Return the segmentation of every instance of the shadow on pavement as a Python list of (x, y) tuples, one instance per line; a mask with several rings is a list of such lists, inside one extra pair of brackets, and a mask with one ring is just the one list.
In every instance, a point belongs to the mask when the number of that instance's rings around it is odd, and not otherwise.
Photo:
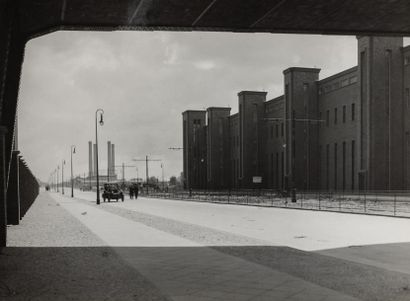
[(133, 268), (129, 266), (109, 247), (7, 247), (0, 255), (0, 300), (114, 300), (169, 300), (150, 282)]
[[(31, 247), (13, 247), (5, 248), (0, 256), (0, 300), (171, 300), (200, 300), (210, 295), (217, 300), (284, 300), (296, 291), (306, 296), (303, 300), (318, 300), (318, 296), (325, 296), (319, 300), (331, 300), (335, 297), (330, 292), (340, 293), (343, 300), (410, 300), (410, 275), (360, 263), (309, 252), (300, 251), (286, 247), (254, 246), (236, 247)], [(269, 296), (284, 296), (275, 299), (257, 298), (259, 288), (264, 295), (270, 292)], [(313, 297), (307, 297), (310, 291)]]

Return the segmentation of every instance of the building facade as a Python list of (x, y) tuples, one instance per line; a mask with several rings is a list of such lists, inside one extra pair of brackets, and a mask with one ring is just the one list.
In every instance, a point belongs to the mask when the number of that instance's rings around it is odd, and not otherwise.
[(183, 116), (184, 165), (185, 187), (195, 189), (223, 189), (256, 188), (287, 189), (295, 187), (300, 190), (401, 190), (410, 188), (410, 46), (404, 47), (402, 37), (364, 37), (358, 37), (358, 65), (326, 78), (319, 80), (320, 69), (295, 67), (284, 70), (284, 94), (270, 100), (266, 100), (267, 92), (243, 91), (238, 93), (238, 113), (230, 116), (230, 108), (211, 108), (201, 111), (184, 111)]

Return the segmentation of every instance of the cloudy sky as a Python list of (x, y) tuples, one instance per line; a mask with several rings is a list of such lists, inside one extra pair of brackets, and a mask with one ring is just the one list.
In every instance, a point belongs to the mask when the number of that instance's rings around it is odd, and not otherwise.
[[(182, 146), (182, 112), (188, 109), (202, 109), (212, 106), (230, 106), (234, 114), (237, 110), (237, 93), (242, 90), (268, 91), (268, 100), (283, 93), (282, 71), (290, 66), (313, 67), (321, 68), (320, 79), (356, 65), (356, 37), (223, 33), (127, 32), (57, 32), (32, 40), (27, 44), (19, 98), (19, 148), (34, 173), (42, 180), (48, 180), (50, 174), (64, 158), (69, 164), (70, 145), (76, 145), (74, 174), (84, 174), (88, 169), (88, 140), (94, 140), (94, 115), (97, 108), (105, 109), (104, 126), (99, 128), (100, 167), (106, 170), (107, 140), (116, 144), (116, 164), (136, 165), (132, 158), (143, 158), (147, 155), (163, 160), (165, 177), (179, 174), (182, 170), (182, 152), (167, 149)], [(160, 162), (152, 162), (150, 166), (150, 175), (161, 176)], [(126, 178), (137, 176), (136, 167), (126, 169)], [(140, 178), (145, 176), (145, 165), (141, 162), (137, 164)]]

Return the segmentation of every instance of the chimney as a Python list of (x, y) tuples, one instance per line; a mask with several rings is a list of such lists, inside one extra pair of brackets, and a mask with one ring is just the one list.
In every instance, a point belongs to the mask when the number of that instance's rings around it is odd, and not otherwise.
[(112, 173), (111, 158), (111, 149), (112, 151), (111, 143), (109, 140), (107, 143), (107, 173), (108, 177), (110, 177)]
[(112, 149), (111, 152), (111, 170), (114, 177), (115, 175), (115, 145), (113, 144), (111, 144)]
[(88, 142), (89, 154), (89, 177), (91, 177), (93, 172), (93, 157), (92, 142), (90, 141)]

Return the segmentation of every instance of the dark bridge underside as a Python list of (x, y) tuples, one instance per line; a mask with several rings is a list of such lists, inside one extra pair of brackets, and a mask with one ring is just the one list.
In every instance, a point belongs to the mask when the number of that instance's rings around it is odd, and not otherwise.
[[(81, 30), (195, 30), (218, 31), (327, 34), (378, 35), (410, 35), (410, 0), (405, 0), (0, 0), (0, 248), (6, 244), (7, 223), (6, 196), (7, 184), (17, 180), (10, 173), (19, 84), (25, 45), (29, 39), (49, 32), (62, 29)], [(9, 202), (16, 201), (9, 197)]]
[(410, 2), (406, 0), (22, 0), (12, 0), (21, 3), (19, 9), (21, 31), (30, 36), (56, 29), (63, 28), (80, 30), (99, 29), (137, 29), (141, 27), (164, 30), (200, 30), (223, 31), (264, 32), (280, 32), (342, 34), (397, 34), (406, 35), (410, 33)]

